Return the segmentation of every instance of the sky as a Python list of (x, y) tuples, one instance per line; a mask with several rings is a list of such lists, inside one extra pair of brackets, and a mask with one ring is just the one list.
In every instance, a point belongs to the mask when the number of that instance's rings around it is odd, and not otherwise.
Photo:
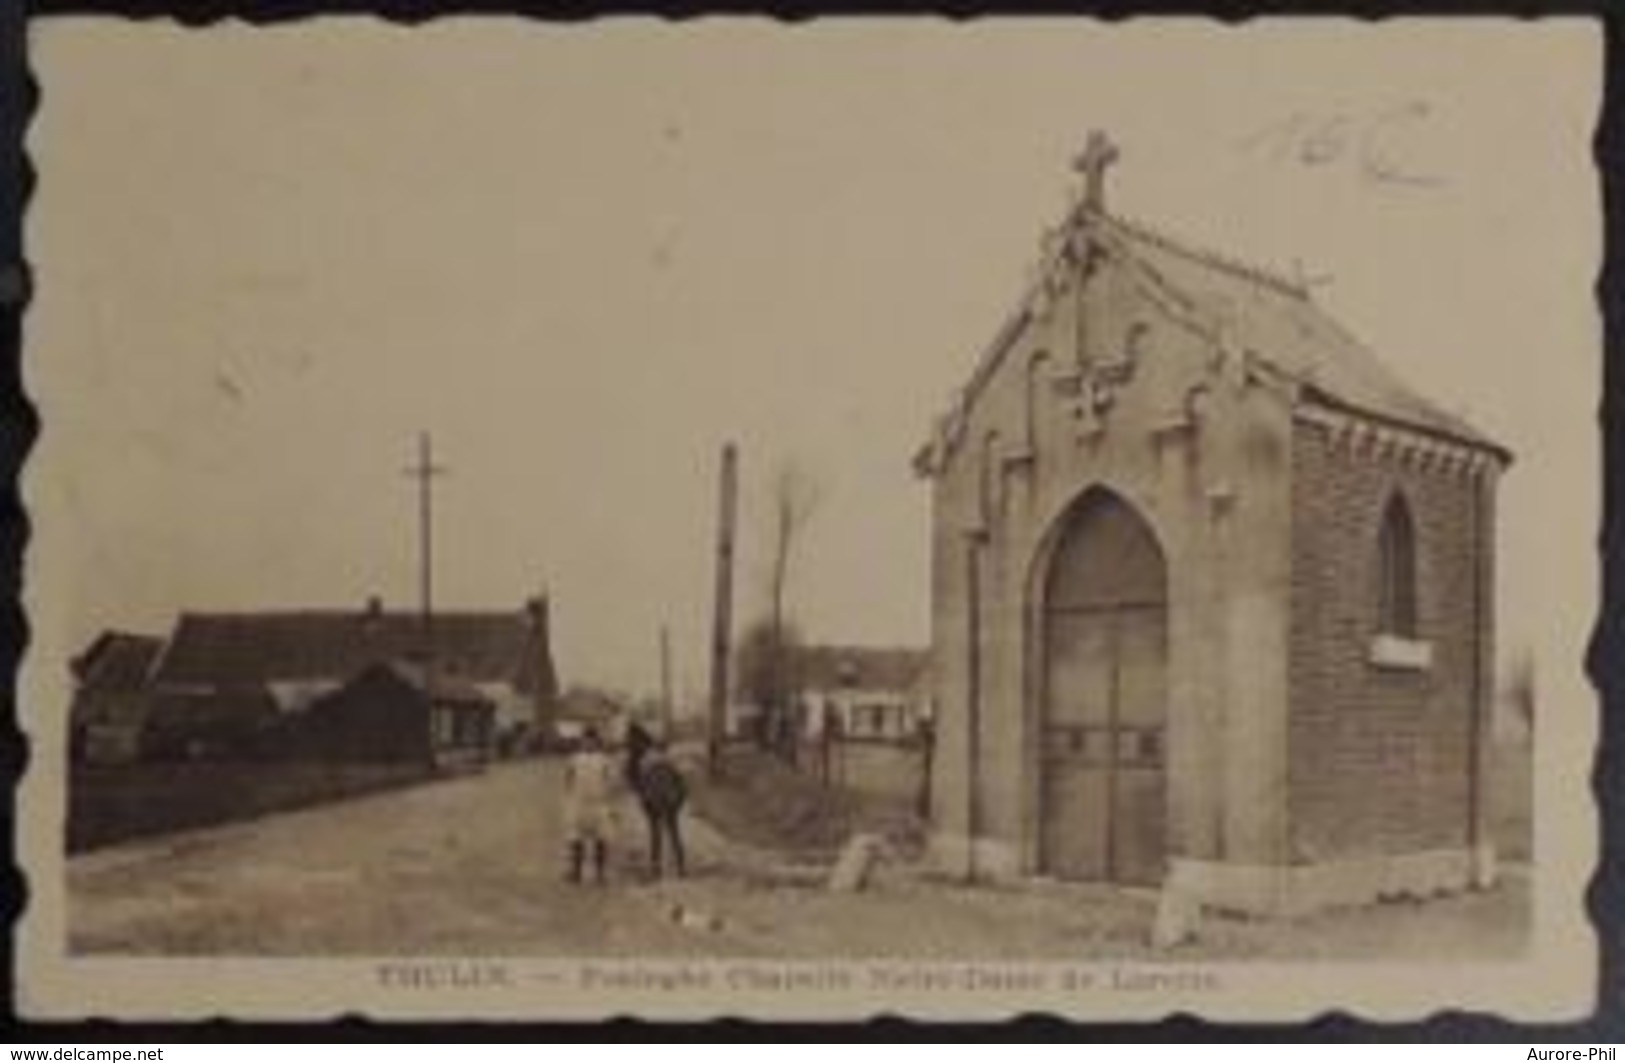
[(1502, 650), (1554, 644), (1554, 615), (1594, 603), (1600, 337), (1591, 288), (1600, 260), (1598, 192), (1589, 154), (1602, 60), (1594, 29), (1581, 21), (1165, 21), (900, 21), (606, 20), (566, 27), (499, 19), (444, 20), (408, 29), (357, 17), (200, 29), (108, 19), (36, 19), (30, 41), (43, 101), (29, 138), (41, 182), (26, 223), (37, 293), (26, 324), (25, 377), (46, 424), (24, 483), (36, 526), (27, 593), (43, 654), (72, 652), (105, 627), (164, 632), (178, 611), (415, 603), (418, 499), (403, 473), (425, 428), (451, 475), (436, 483), (436, 598), (446, 607), (513, 608), (545, 587), (553, 602), (556, 662), (565, 680), (648, 690), (659, 682), (659, 628), (670, 626), (679, 688), (697, 697), (705, 682), (719, 445), (739, 442), (742, 480), (736, 618), (762, 612), (769, 480), (788, 463), (816, 480), (820, 496), (791, 567), (790, 606), (808, 637), (821, 641), (923, 645), (929, 640), (929, 491), (909, 459), (1011, 307), (1075, 184), (1068, 164), (1097, 127), (1122, 148), (1107, 190), (1111, 209), (1232, 256), (1311, 279), (1315, 298), (1421, 392), (1462, 413), (1518, 455), (1503, 485), (1499, 582)]

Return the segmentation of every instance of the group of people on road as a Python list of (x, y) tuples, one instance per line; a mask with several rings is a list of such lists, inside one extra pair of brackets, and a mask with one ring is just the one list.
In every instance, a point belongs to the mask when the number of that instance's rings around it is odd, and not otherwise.
[(636, 723), (628, 726), (628, 754), (624, 766), (617, 766), (596, 727), (587, 727), (565, 766), (564, 824), (568, 842), (568, 880), (576, 884), (585, 883), (589, 866), (593, 882), (602, 885), (606, 881), (609, 841), (615, 830), (616, 802), (624, 787), (635, 796), (649, 825), (652, 869), (657, 876), (661, 871), (663, 842), (669, 842), (678, 875), (683, 875), (685, 859), (678, 820), (688, 792), (681, 773), (667, 756), (664, 745)]

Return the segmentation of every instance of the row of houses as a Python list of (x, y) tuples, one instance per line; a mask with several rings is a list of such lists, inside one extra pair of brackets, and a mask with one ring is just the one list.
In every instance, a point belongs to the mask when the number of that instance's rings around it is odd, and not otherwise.
[(551, 653), (548, 600), (539, 596), (512, 610), (436, 613), (428, 625), (419, 612), (387, 610), (377, 598), (353, 610), (182, 614), (167, 637), (108, 631), (72, 662), (76, 692), (71, 712), (71, 750), (76, 763), (109, 764), (145, 759), (229, 757), (415, 761), (444, 765), (538, 745), (554, 735), (558, 684)]
[[(836, 740), (910, 742), (919, 737), (930, 721), (932, 709), (927, 651), (917, 648), (825, 645), (793, 647), (788, 652), (789, 687), (801, 738), (816, 741), (827, 737)], [(728, 724), (730, 735), (741, 736), (754, 733), (763, 709), (746, 699), (731, 705)]]
[[(71, 746), (74, 762), (98, 764), (229, 756), (349, 760), (452, 760), (529, 747), (554, 739), (568, 739), (588, 723), (610, 731), (627, 706), (583, 688), (561, 694), (551, 652), (548, 599), (539, 596), (518, 609), (438, 613), (427, 630), (420, 612), (387, 610), (377, 598), (356, 609), (181, 614), (167, 636), (106, 631), (72, 662), (76, 692), (71, 714)], [(931, 717), (925, 651), (909, 648), (811, 645), (794, 651), (798, 712), (805, 738), (908, 743), (918, 738)], [(749, 734), (760, 709), (747, 702), (735, 702), (727, 722), (733, 735)], [(425, 649), (431, 638), (434, 646), (432, 678)]]

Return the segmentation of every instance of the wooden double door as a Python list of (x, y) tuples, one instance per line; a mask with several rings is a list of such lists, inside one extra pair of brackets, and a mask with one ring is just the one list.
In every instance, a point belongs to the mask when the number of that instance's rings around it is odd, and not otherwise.
[(1088, 494), (1073, 510), (1053, 552), (1044, 592), (1041, 682), (1040, 772), (1040, 861), (1046, 872), (1062, 878), (1149, 885), (1160, 884), (1165, 867), (1167, 716), (1167, 603), (1165, 562), (1149, 527), (1127, 503), (1107, 492)]

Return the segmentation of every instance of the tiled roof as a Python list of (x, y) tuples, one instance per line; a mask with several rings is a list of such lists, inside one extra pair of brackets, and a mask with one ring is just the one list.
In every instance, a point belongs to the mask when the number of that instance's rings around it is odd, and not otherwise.
[[(168, 647), (157, 664), (154, 682), (165, 687), (200, 685), (219, 687), (264, 686), (274, 681), (311, 680), (345, 681), (371, 665), (423, 658), (424, 632), (419, 614), (358, 609), (351, 611), (312, 611), (182, 615)], [(534, 688), (548, 651), (529, 612), (516, 610), (509, 612), (447, 612), (434, 615), (433, 630), (438, 677), (476, 682), (511, 682), (524, 691)]]
[(1498, 451), (1502, 448), (1458, 416), (1420, 395), (1370, 350), (1315, 303), (1300, 285), (1270, 272), (1186, 245), (1136, 222), (1101, 214), (1105, 239), (1116, 238), (1127, 254), (1161, 283), (1187, 299), (1200, 319), (1226, 334), (1239, 351), (1251, 351), (1303, 386), (1309, 399), (1329, 399), (1334, 404)]
[[(1400, 424), (1495, 452), (1505, 460), (1511, 456), (1506, 449), (1457, 416), (1419, 394), (1312, 300), (1302, 285), (1279, 274), (1183, 242), (1134, 221), (1082, 206), (1066, 222), (1066, 230), (1085, 232), (1114, 255), (1119, 264), (1136, 271), (1165, 298), (1165, 302), (1240, 353), (1256, 357), (1297, 384), (1300, 398)], [(1043, 279), (1039, 278), (984, 351), (961, 398), (961, 410), (972, 401), (1034, 317), (1030, 308)], [(932, 445), (928, 443), (915, 457), (916, 469), (930, 471)]]

